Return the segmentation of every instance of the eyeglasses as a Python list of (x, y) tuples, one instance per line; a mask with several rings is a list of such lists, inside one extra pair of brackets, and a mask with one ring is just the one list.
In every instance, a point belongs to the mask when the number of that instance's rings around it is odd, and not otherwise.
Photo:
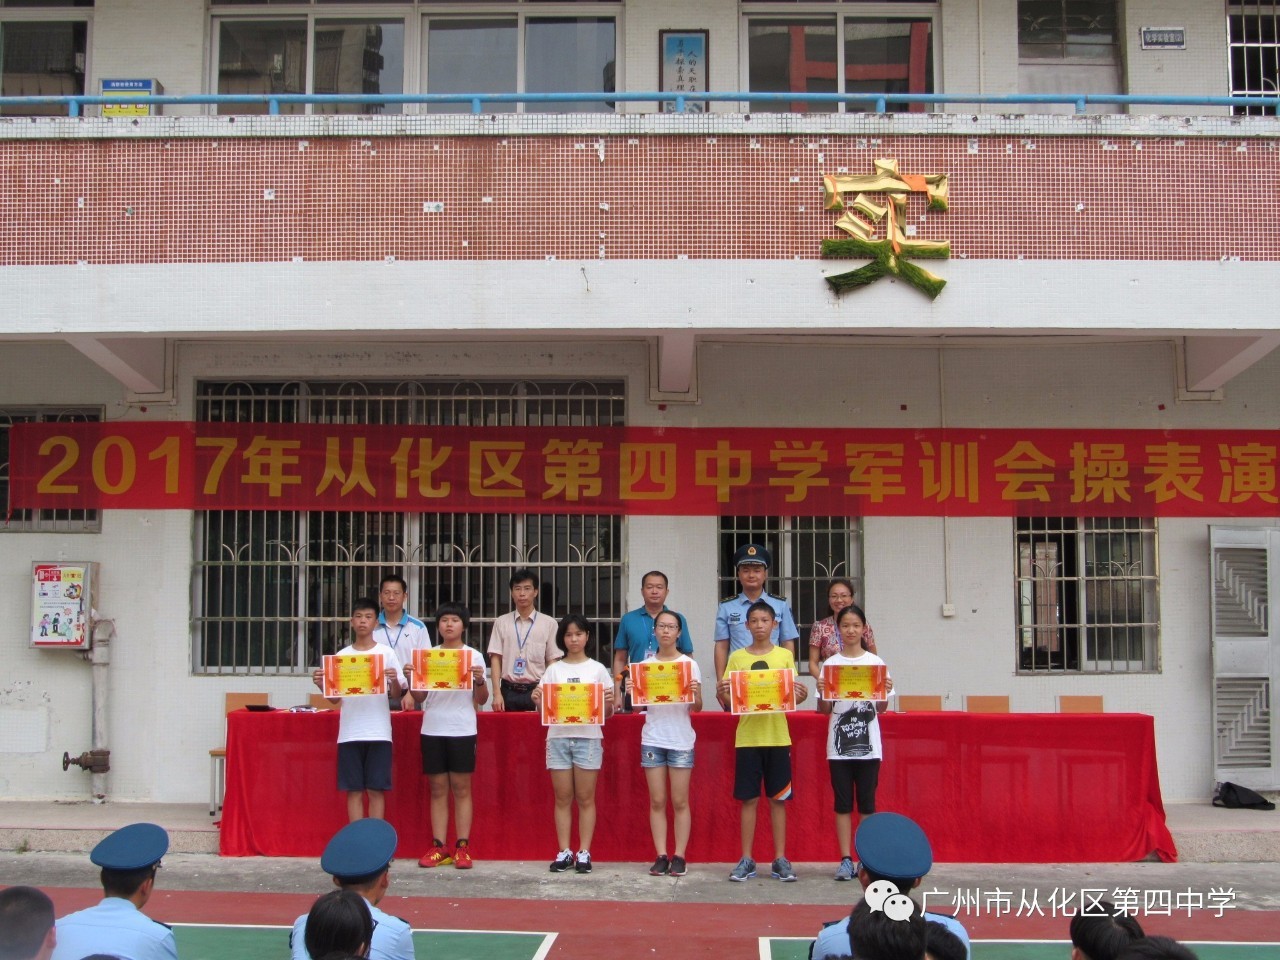
[(679, 624), (674, 624), (667, 622), (669, 623), (663, 623), (655, 624), (654, 631), (678, 631), (680, 628)]

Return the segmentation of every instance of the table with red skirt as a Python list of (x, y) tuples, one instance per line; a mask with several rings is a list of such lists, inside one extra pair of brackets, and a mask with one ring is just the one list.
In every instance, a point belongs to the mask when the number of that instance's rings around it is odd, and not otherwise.
[[(904, 813), (919, 822), (930, 838), (937, 862), (1111, 862), (1177, 858), (1166, 824), (1157, 769), (1153, 718), (1138, 714), (977, 714), (942, 712), (881, 715), (883, 751), (876, 810)], [(337, 712), (240, 711), (228, 715), (225, 805), (221, 822), (220, 853), (230, 856), (317, 856), (346, 819), (345, 795), (336, 789)], [(470, 839), (477, 860), (551, 860), (556, 852), (551, 781), (545, 766), (545, 732), (536, 714), (479, 713), (477, 768), (473, 777), (474, 821)], [(649, 795), (639, 756), (643, 714), (611, 716), (604, 728), (604, 761), (596, 792), (598, 819), (591, 853), (597, 862), (650, 861), (654, 855), (648, 817)], [(693, 715), (697, 744), (691, 791), (692, 827), (689, 862), (736, 862), (741, 852), (738, 805), (733, 798), (735, 717), (716, 711)], [(787, 856), (797, 862), (838, 861), (831, 790), (825, 753), (827, 718), (807, 709), (790, 715), (794, 792), (787, 804)], [(394, 752), (393, 786), (386, 796), (386, 816), (399, 832), (399, 857), (417, 858), (430, 847), (429, 788), (420, 763), (420, 712), (392, 713)], [(760, 807), (755, 856), (766, 861), (772, 857), (767, 810)]]

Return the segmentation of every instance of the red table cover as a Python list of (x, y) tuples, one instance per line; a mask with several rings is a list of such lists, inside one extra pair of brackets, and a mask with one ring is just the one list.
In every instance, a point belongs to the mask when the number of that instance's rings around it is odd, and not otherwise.
[[(1177, 858), (1160, 795), (1152, 717), (1138, 714), (975, 714), (944, 712), (882, 715), (884, 751), (877, 808), (913, 816), (929, 834), (937, 862), (1108, 862), (1140, 860), (1154, 853), (1167, 862)], [(221, 827), (222, 855), (317, 856), (345, 819), (345, 797), (336, 790), (337, 713), (236, 712), (228, 716), (226, 796)], [(477, 860), (552, 859), (556, 851), (550, 778), (544, 767), (544, 731), (534, 714), (480, 714), (478, 760), (473, 787), (475, 816), (471, 839)], [(654, 856), (647, 820), (648, 791), (639, 762), (641, 715), (617, 715), (606, 723), (604, 765), (597, 788), (598, 822), (592, 853), (596, 861), (648, 861)], [(734, 717), (710, 710), (693, 717), (697, 735), (690, 862), (731, 862), (739, 858), (738, 806), (732, 799)], [(825, 755), (826, 718), (804, 710), (791, 716), (794, 796), (787, 806), (787, 856), (801, 862), (838, 860)], [(419, 712), (393, 714), (394, 782), (387, 796), (387, 818), (399, 831), (401, 857), (418, 858), (430, 845), (427, 781), (420, 773)], [(760, 808), (755, 854), (758, 861), (772, 859), (767, 811)]]

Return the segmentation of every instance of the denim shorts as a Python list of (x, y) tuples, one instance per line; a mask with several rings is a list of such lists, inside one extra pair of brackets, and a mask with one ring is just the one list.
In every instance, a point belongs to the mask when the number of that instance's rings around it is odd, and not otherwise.
[(548, 737), (546, 744), (546, 766), (548, 770), (568, 770), (574, 768), (586, 770), (598, 770), (602, 767), (603, 755), (603, 739), (579, 737)]
[(659, 768), (663, 767), (682, 768), (692, 768), (694, 764), (694, 749), (682, 750), (642, 744), (640, 750), (642, 768)]

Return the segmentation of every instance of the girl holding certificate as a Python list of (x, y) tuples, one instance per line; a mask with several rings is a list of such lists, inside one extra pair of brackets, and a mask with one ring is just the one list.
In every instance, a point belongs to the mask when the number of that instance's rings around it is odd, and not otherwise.
[[(842, 642), (841, 650), (825, 660), (817, 682), (819, 712), (830, 715), (827, 748), (830, 777), (835, 797), (835, 818), (837, 838), (842, 858), (834, 876), (837, 881), (854, 880), (856, 871), (851, 855), (852, 815), (855, 792), (860, 817), (875, 813), (875, 798), (883, 747), (877, 715), (887, 708), (887, 694), (894, 686), (886, 670), (862, 670), (857, 668), (884, 668), (884, 661), (863, 647), (866, 628), (865, 615), (860, 607), (850, 604), (834, 617)], [(841, 676), (851, 676), (855, 679), (840, 683)], [(841, 668), (855, 668), (843, 673)]]
[[(596, 822), (595, 789), (603, 758), (603, 723), (613, 711), (613, 680), (606, 666), (585, 656), (592, 629), (586, 618), (573, 613), (561, 620), (555, 640), (566, 652), (564, 657), (548, 666), (531, 696), (538, 707), (547, 730), (546, 761), (551, 777), (555, 798), (554, 821), (560, 852), (550, 866), (551, 872), (565, 872), (571, 867), (578, 873), (589, 873), (593, 867), (589, 850)], [(580, 848), (575, 856), (570, 846), (572, 805), (577, 800)]]
[[(641, 675), (641, 683), (632, 682), (633, 697), (650, 686), (657, 690), (657, 683), (644, 683), (644, 672), (653, 670), (652, 664), (680, 665), (663, 670), (663, 683), (668, 675), (676, 674), (679, 690), (653, 698), (646, 697), (645, 720), (641, 738), (641, 760), (650, 793), (650, 824), (657, 857), (649, 871), (650, 875), (684, 876), (687, 871), (685, 856), (691, 825), (689, 793), (694, 757), (695, 734), (690, 719), (691, 712), (702, 710), (700, 673), (697, 663), (677, 649), (682, 627), (679, 615), (665, 610), (655, 616), (653, 629), (659, 647), (653, 657), (633, 667), (633, 672)], [(669, 858), (666, 852), (667, 826), (666, 810), (669, 795), (673, 813), (674, 851)], [(668, 699), (676, 702), (653, 702), (654, 699)]]

